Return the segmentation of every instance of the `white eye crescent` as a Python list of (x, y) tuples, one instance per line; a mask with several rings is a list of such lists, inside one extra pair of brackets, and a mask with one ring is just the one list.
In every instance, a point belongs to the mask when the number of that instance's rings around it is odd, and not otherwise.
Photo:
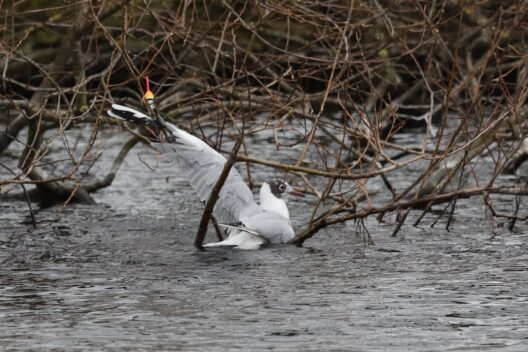
[(279, 190), (281, 191), (285, 191), (285, 184), (283, 183), (282, 182), (279, 186)]

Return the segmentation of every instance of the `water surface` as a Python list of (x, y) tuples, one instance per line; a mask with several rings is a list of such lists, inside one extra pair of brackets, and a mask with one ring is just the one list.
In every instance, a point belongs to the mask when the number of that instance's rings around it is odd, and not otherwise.
[[(528, 340), (527, 225), (521, 222), (512, 234), (502, 222), (485, 222), (482, 206), (473, 200), (460, 201), (451, 231), (445, 231), (443, 219), (433, 229), (429, 226), (439, 213), (429, 215), (419, 227), (404, 225), (397, 239), (390, 236), (395, 224), (393, 217), (387, 215), (383, 224), (369, 218), (365, 223), (376, 245), (366, 246), (356, 224), (348, 223), (321, 231), (302, 248), (291, 246), (276, 246), (257, 251), (217, 249), (197, 253), (191, 245), (203, 207), (171, 164), (162, 161), (154, 173), (142, 163), (150, 151), (140, 146), (128, 157), (113, 186), (95, 194), (98, 206), (72, 205), (63, 210), (59, 206), (39, 211), (37, 229), (30, 227), (25, 202), (0, 200), (0, 344), (4, 350), (147, 350), (222, 351), (231, 350), (324, 351), (363, 350), (422, 351), (441, 350), (464, 351), (525, 351)], [(301, 229), (314, 198), (290, 200), (291, 213), (296, 228)], [(111, 153), (102, 157), (101, 171), (112, 161)], [(255, 168), (257, 177), (263, 178), (274, 171)], [(498, 201), (506, 209), (510, 204)]]

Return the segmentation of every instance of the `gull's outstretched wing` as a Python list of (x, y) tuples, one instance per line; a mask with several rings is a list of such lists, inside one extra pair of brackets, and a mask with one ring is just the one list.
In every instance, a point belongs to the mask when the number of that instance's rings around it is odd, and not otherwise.
[[(202, 201), (207, 201), (212, 189), (216, 183), (223, 169), (226, 158), (210, 147), (203, 141), (169, 123), (164, 123), (165, 128), (173, 137), (173, 144), (159, 143), (153, 144), (163, 152), (173, 152), (176, 160), (183, 174), (188, 180)], [(232, 168), (219, 194), (213, 213), (220, 223), (231, 223), (238, 222), (241, 216), (246, 216), (258, 212), (259, 208), (255, 202), (251, 191), (235, 168)], [(155, 119), (138, 111), (128, 107), (112, 103), (112, 108), (107, 112), (112, 117), (133, 122), (139, 124), (157, 124)]]

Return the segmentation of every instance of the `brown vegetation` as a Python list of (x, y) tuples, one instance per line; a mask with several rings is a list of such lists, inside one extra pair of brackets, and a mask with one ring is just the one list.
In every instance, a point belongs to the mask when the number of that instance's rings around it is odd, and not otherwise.
[[(111, 100), (141, 107), (142, 78), (148, 74), (155, 83), (158, 108), (168, 120), (201, 135), (201, 128), (213, 126), (219, 132), (214, 147), (229, 152), (224, 143), (238, 139), (237, 130), (229, 126), (245, 126), (244, 136), (264, 130), (296, 129), (301, 148), (295, 160), (285, 163), (248, 155), (243, 143), (236, 160), (247, 165), (259, 164), (286, 171), (298, 176), (297, 185), (316, 197), (310, 220), (293, 242), (300, 244), (326, 226), (372, 215), (398, 211), (400, 227), (410, 210), (420, 207), (425, 215), (435, 204), (446, 203), (445, 215), (452, 216), (458, 198), (483, 196), (489, 218), (504, 217), (512, 223), (525, 217), (519, 204), (528, 191), (525, 182), (506, 183), (498, 176), (505, 171), (514, 172), (528, 153), (526, 134), (528, 114), (528, 12), (524, 1), (505, 2), (494, 0), (475, 2), (450, 0), (428, 1), (268, 1), (119, 1), (52, 3), (41, 1), (1, 2), (0, 91), (0, 158), (7, 153), (12, 142), (23, 137), (25, 147), (18, 157), (18, 169), (0, 160), (0, 194), (31, 183), (47, 200), (93, 202), (90, 193), (110, 185), (128, 151), (141, 139), (134, 135), (123, 147), (107, 176), (85, 177), (95, 159), (87, 157), (99, 129), (112, 122), (103, 113)], [(85, 149), (72, 151), (65, 138), (63, 146), (70, 159), (51, 161), (50, 142), (60, 140), (65, 131), (86, 124), (93, 126)], [(490, 200), (491, 194), (505, 194), (518, 201), (509, 214), (496, 212)], [(397, 133), (410, 125), (422, 128), (416, 135), (418, 148), (394, 139)], [(421, 169), (404, 185), (393, 185), (392, 174), (416, 165)], [(381, 178), (391, 196), (372, 193), (369, 187), (370, 181)], [(494, 168), (481, 176), (482, 155), (490, 155)], [(63, 173), (57, 176), (49, 172), (60, 163)], [(276, 138), (277, 148), (291, 148)], [(296, 128), (301, 120), (305, 129)], [(310, 154), (315, 149), (318, 161)]]

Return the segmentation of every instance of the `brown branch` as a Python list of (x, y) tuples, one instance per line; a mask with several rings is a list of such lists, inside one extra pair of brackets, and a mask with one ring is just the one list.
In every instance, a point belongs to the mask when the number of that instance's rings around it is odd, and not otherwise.
[(106, 176), (100, 179), (94, 181), (83, 183), (82, 186), (87, 192), (91, 193), (103, 188), (107, 187), (111, 185), (119, 169), (129, 152), (138, 142), (143, 140), (142, 136), (135, 135), (126, 142), (119, 153), (114, 160), (112, 166), (110, 170)]
[(5, 131), (0, 131), (0, 156), (4, 151), (16, 137), (22, 129), (26, 126), (29, 121), (27, 117), (23, 115), (19, 115), (6, 127)]
[(231, 169), (237, 160), (237, 153), (243, 141), (243, 134), (241, 134), (237, 140), (235, 145), (233, 148), (230, 156), (226, 162), (221, 173), (210, 194), (209, 198), (206, 203), (195, 239), (194, 246), (199, 250), (204, 251), (203, 243), (207, 230), (209, 221), (211, 217), (220, 192), (229, 175)]
[(290, 172), (295, 172), (328, 178), (331, 178), (347, 180), (355, 180), (375, 177), (382, 174), (390, 172), (422, 159), (422, 157), (413, 158), (405, 162), (366, 173), (351, 173), (327, 171), (305, 167), (266, 160), (249, 156), (237, 155), (237, 161), (241, 161), (263, 165)]
[(308, 239), (320, 230), (331, 225), (345, 222), (350, 220), (364, 218), (371, 215), (384, 213), (394, 211), (398, 209), (405, 209), (423, 206), (429, 204), (437, 204), (451, 201), (457, 199), (467, 198), (488, 193), (515, 195), (528, 195), (528, 188), (496, 187), (485, 187), (483, 188), (473, 188), (465, 189), (438, 195), (427, 196), (422, 198), (399, 203), (392, 203), (383, 207), (374, 207), (357, 212), (334, 218), (326, 217), (320, 219), (316, 221), (309, 227), (292, 239), (289, 243), (300, 246)]

